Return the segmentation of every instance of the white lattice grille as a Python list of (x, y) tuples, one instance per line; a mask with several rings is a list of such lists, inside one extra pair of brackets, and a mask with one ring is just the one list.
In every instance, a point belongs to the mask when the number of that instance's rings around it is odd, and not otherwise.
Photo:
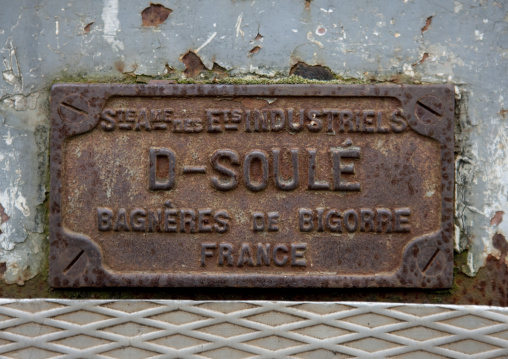
[(10, 358), (169, 358), (340, 358), (499, 358), (508, 357), (508, 309), (472, 306), (451, 306), (363, 303), (239, 302), (146, 301), (0, 300), (0, 356)]

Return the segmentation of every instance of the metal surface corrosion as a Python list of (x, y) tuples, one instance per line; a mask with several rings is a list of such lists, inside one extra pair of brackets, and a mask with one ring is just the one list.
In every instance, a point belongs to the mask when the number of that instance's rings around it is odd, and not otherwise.
[(453, 136), (454, 94), (451, 86), (339, 85), (99, 85), (57, 84), (51, 91), (51, 133), (50, 284), (55, 287), (113, 286), (366, 287), (401, 287), (444, 288), (452, 285), (453, 249)]

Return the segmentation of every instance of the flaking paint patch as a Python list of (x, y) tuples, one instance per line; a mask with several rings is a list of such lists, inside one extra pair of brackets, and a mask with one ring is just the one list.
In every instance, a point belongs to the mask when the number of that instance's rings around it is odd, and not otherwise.
[[(6, 251), (10, 251), (14, 249), (15, 245), (10, 239), (11, 237), (15, 235), (16, 229), (14, 223), (11, 221), (1, 222), (0, 228), (2, 232), (0, 235), (0, 248)], [(10, 217), (14, 217), (14, 208), (13, 204), (14, 202), (11, 189), (7, 188), (2, 192), (0, 192), (0, 203), (2, 203), (6, 213), (9, 213)]]
[(104, 25), (104, 34), (103, 36), (106, 41), (111, 44), (113, 49), (118, 52), (119, 50), (123, 50), (124, 48), (123, 42), (117, 39), (117, 34), (120, 30), (120, 23), (118, 19), (118, 0), (104, 0), (104, 5), (101, 17), (103, 21)]

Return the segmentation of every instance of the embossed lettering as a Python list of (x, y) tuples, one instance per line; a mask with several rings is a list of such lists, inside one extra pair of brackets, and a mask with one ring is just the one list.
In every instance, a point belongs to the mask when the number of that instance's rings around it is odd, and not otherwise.
[(175, 232), (177, 231), (176, 220), (177, 211), (173, 209), (166, 209), (164, 212), (164, 228), (165, 232)]
[(407, 120), (402, 110), (398, 109), (393, 112), (392, 115), (391, 119), (392, 119), (391, 127), (394, 132), (397, 133), (403, 132), (407, 127)]
[(101, 119), (100, 123), (103, 130), (108, 131), (113, 131), (115, 128), (116, 122), (113, 116), (115, 116), (115, 112), (109, 109), (105, 109), (101, 114)]
[(126, 231), (130, 231), (127, 221), (126, 211), (124, 208), (120, 208), (118, 214), (117, 220), (114, 229), (116, 231), (122, 231), (120, 230)]
[(348, 210), (344, 212), (344, 223), (345, 229), (349, 232), (354, 232), (357, 230), (358, 226), (358, 216), (356, 211), (354, 210)]
[(307, 244), (304, 243), (300, 244), (292, 244), (291, 247), (291, 264), (292, 266), (305, 267), (306, 265), (306, 261), (304, 257), (304, 253), (306, 249), (306, 245)]
[(220, 110), (211, 109), (206, 111), (207, 121), (207, 131), (212, 133), (221, 132), (221, 128), (219, 124), (219, 120), (216, 116), (220, 116)]
[(392, 213), (389, 209), (383, 208), (379, 208), (375, 211), (377, 212), (377, 232), (379, 233), (383, 232), (383, 230), (387, 233), (391, 233), (392, 231)]
[[(173, 151), (163, 148), (159, 149), (155, 149), (151, 148), (150, 151), (150, 157), (149, 180), (149, 190), (169, 190), (173, 188), (175, 184), (175, 173), (176, 157)], [(164, 181), (159, 181), (157, 177), (157, 163), (159, 158), (165, 158), (168, 163), (167, 173), (164, 173)]]
[(203, 233), (205, 233), (212, 232), (212, 227), (210, 224), (210, 217), (212, 213), (212, 209), (208, 208), (206, 209), (199, 209), (198, 212), (198, 232)]
[(151, 210), (148, 213), (148, 230), (149, 232), (160, 231), (160, 226), (162, 215), (162, 211), (159, 209), (155, 211)]
[(206, 264), (205, 260), (207, 257), (211, 257), (213, 256), (213, 252), (209, 250), (213, 249), (217, 248), (217, 247), (216, 243), (202, 243), (201, 248), (201, 266), (205, 266)]
[(223, 266), (224, 264), (224, 259), (226, 259), (228, 267), (229, 266), (233, 266), (233, 257), (232, 253), (233, 249), (231, 244), (225, 243), (221, 243), (219, 246), (219, 266)]
[(238, 186), (238, 174), (233, 170), (221, 164), (219, 161), (226, 159), (233, 165), (240, 165), (239, 157), (236, 151), (230, 150), (219, 150), (215, 151), (211, 158), (211, 162), (213, 169), (225, 176), (221, 178), (214, 176), (211, 179), (213, 186), (217, 189), (223, 191), (228, 191), (234, 189)]
[[(186, 232), (195, 233), (196, 231), (196, 224), (195, 226), (196, 216), (195, 211), (191, 209), (182, 209), (180, 212), (180, 232), (184, 233)], [(187, 228), (187, 224), (188, 226), (188, 231)]]
[(299, 132), (303, 130), (304, 122), (304, 111), (302, 110), (299, 111), (298, 122), (295, 123), (293, 120), (293, 109), (288, 109), (288, 128), (290, 132)]
[(333, 166), (333, 178), (334, 190), (339, 191), (360, 191), (360, 183), (356, 182), (347, 182), (341, 180), (342, 174), (354, 174), (354, 164), (343, 164), (340, 159), (345, 158), (356, 159), (360, 158), (360, 148), (343, 148), (339, 147), (337, 148), (332, 148), (331, 151)]
[(266, 246), (264, 246), (260, 243), (258, 243), (257, 246), (257, 257), (256, 266), (261, 266), (264, 262), (264, 265), (269, 266), (270, 264), (270, 244), (266, 244)]
[(263, 231), (265, 226), (264, 215), (264, 213), (260, 212), (256, 212), (252, 214), (253, 230), (256, 231)]
[(242, 267), (247, 264), (251, 266), (253, 266), (254, 265), (251, 257), (250, 246), (247, 244), (242, 244), (241, 251), (240, 249), (240, 254), (237, 265), (238, 267)]
[(409, 219), (410, 213), (410, 209), (408, 208), (399, 208), (395, 209), (395, 232), (410, 232)]
[(298, 161), (299, 149), (290, 149), (291, 156), (292, 170), (292, 175), (291, 179), (287, 180), (283, 179), (280, 173), (280, 162), (282, 162), (280, 153), (280, 149), (272, 149), (273, 157), (274, 177), (274, 181), (277, 188), (288, 191), (293, 190), (298, 187), (299, 183), (299, 170)]
[(113, 213), (110, 209), (106, 208), (97, 208), (97, 212), (98, 226), (99, 231), (107, 231), (111, 230), (112, 226), (112, 221)]
[(136, 209), (130, 212), (130, 221), (131, 227), (133, 231), (145, 231), (146, 213), (146, 211), (142, 209)]
[(374, 230), (374, 214), (372, 210), (368, 209), (361, 209), (360, 212), (361, 220), (360, 231), (365, 232), (373, 232)]
[(270, 111), (271, 117), (271, 130), (276, 132), (281, 131), (284, 129), (286, 120), (285, 117), (284, 111), (280, 109), (275, 109)]
[(229, 222), (228, 222), (230, 218), (228, 212), (223, 210), (222, 210), (215, 212), (214, 218), (215, 222), (216, 222), (213, 227), (216, 232), (220, 233), (224, 233), (228, 231), (229, 229)]
[(308, 153), (309, 153), (308, 182), (308, 188), (312, 190), (327, 190), (329, 189), (329, 185), (326, 181), (322, 181), (316, 180), (315, 176), (316, 164), (316, 149), (307, 149)]
[[(288, 255), (284, 254), (289, 252), (289, 250), (287, 246), (283, 244), (279, 244), (274, 247), (273, 252), (273, 260), (276, 266), (281, 266), (285, 265), (288, 260)], [(279, 253), (284, 253), (280, 256)]]
[(304, 232), (308, 232), (312, 231), (314, 227), (312, 211), (309, 209), (302, 208), (298, 210), (299, 214), (299, 225), (300, 231)]
[(340, 233), (342, 232), (341, 215), (338, 211), (334, 210), (331, 210), (327, 213), (326, 218), (326, 228), (332, 232), (336, 232)]
[(339, 129), (341, 133), (345, 132), (346, 124), (349, 132), (355, 132), (355, 129), (352, 121), (353, 115), (351, 111), (349, 110), (344, 110), (339, 112)]
[[(257, 192), (262, 190), (266, 188), (268, 184), (268, 178), (269, 174), (268, 169), (268, 162), (267, 155), (262, 151), (255, 150), (251, 152), (246, 155), (243, 168), (245, 185), (250, 191)], [(252, 167), (254, 161), (259, 161), (261, 165), (260, 169), (261, 173), (259, 177), (261, 177), (260, 180), (255, 183), (252, 178)]]
[(309, 122), (307, 125), (307, 129), (311, 132), (318, 132), (321, 130), (322, 126), (322, 121), (319, 116), (322, 116), (322, 112), (318, 110), (312, 109), (308, 111), (307, 117)]
[(268, 212), (268, 231), (273, 231), (271, 232), (278, 231), (279, 229), (278, 225), (279, 223), (279, 213), (277, 212)]

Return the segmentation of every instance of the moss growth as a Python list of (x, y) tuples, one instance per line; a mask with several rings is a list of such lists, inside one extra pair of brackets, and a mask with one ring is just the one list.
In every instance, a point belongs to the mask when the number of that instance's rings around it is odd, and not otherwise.
[(295, 75), (288, 75), (278, 72), (271, 77), (249, 74), (234, 76), (230, 76), (229, 72), (218, 72), (211, 70), (201, 71), (195, 78), (186, 78), (183, 73), (175, 72), (171, 72), (165, 75), (159, 75), (155, 76), (142, 74), (138, 75), (132, 73), (96, 74), (78, 73), (74, 74), (62, 73), (55, 77), (54, 83), (83, 83), (87, 84), (98, 83), (145, 84), (153, 80), (166, 81), (177, 84), (227, 84), (238, 85), (261, 84), (362, 84), (421, 84), (422, 82), (417, 79), (401, 74), (380, 76), (373, 74), (368, 74), (363, 78), (350, 78), (344, 77), (332, 72), (334, 80), (314, 80)]
[(327, 81), (306, 79), (302, 77), (294, 75), (286, 77), (273, 77), (273, 78), (253, 76), (235, 77), (211, 77), (199, 79), (166, 77), (139, 75), (138, 76), (104, 77), (89, 77), (73, 76), (57, 77), (53, 83), (81, 83), (85, 84), (102, 83), (140, 84), (145, 84), (151, 81), (156, 80), (168, 81), (169, 83), (182, 84), (229, 84), (234, 85), (257, 84), (369, 84), (373, 81), (350, 78), (348, 79), (337, 77), (337, 79)]

